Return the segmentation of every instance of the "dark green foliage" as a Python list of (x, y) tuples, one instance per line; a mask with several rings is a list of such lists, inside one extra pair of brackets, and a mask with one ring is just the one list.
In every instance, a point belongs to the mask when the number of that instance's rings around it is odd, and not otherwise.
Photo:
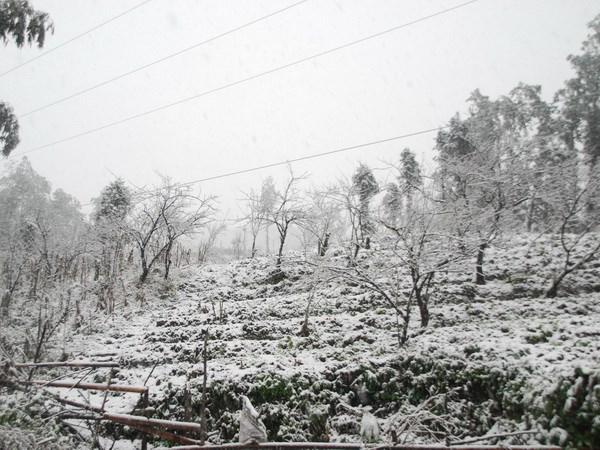
[(34, 10), (28, 0), (2, 0), (0, 3), (0, 37), (6, 45), (12, 37), (18, 48), (23, 47), (26, 42), (30, 45), (35, 42), (39, 48), (43, 47), (47, 31), (53, 31), (54, 26), (47, 13)]
[[(0, 0), (0, 37), (6, 45), (12, 38), (19, 49), (27, 42), (30, 46), (34, 41), (39, 48), (43, 47), (47, 31), (53, 31), (53, 24), (46, 13), (34, 10), (27, 0)], [(19, 143), (19, 124), (11, 106), (0, 101), (0, 143), (2, 155), (6, 157), (14, 150)]]
[(94, 219), (98, 222), (102, 220), (115, 221), (120, 221), (124, 219), (131, 210), (132, 196), (131, 190), (125, 186), (125, 182), (121, 179), (117, 179), (104, 188), (99, 197), (95, 202)]
[(355, 189), (360, 199), (361, 203), (370, 201), (371, 198), (379, 192), (379, 186), (374, 176), (372, 169), (363, 163), (360, 163), (355, 173), (352, 177), (352, 181)]
[(361, 237), (364, 238), (373, 230), (373, 225), (370, 218), (369, 205), (371, 200), (380, 190), (379, 185), (373, 173), (372, 169), (363, 163), (361, 163), (352, 177), (353, 188), (359, 199), (359, 228), (361, 233)]
[(4, 102), (0, 102), (0, 144), (2, 155), (7, 158), (11, 152), (16, 148), (20, 141), (19, 134), (19, 125), (16, 117), (13, 112), (13, 108)]
[(421, 186), (422, 182), (422, 177), (420, 168), (414, 153), (409, 148), (405, 148), (401, 154), (401, 172), (399, 178), (399, 182), (405, 192), (414, 190)]
[(541, 408), (533, 408), (532, 417), (539, 417), (540, 424), (546, 429), (551, 429), (558, 426), (568, 432), (567, 442), (560, 442), (559, 437), (551, 433), (547, 440), (549, 444), (559, 445), (569, 448), (598, 448), (600, 444), (600, 423), (597, 419), (600, 415), (600, 371), (590, 372), (577, 368), (571, 376), (564, 378), (557, 382), (554, 389), (550, 392), (545, 393)]

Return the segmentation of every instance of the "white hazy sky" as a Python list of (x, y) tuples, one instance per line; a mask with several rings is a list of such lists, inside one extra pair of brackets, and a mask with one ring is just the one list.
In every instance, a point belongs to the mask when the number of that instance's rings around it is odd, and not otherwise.
[[(566, 55), (577, 52), (587, 33), (586, 25), (600, 10), (598, 0), (481, 0), (476, 3), (315, 59), (162, 111), (28, 154), (35, 170), (85, 204), (113, 179), (113, 173), (140, 187), (158, 182), (157, 171), (183, 182), (441, 126), (456, 112), (466, 110), (466, 99), (475, 88), (492, 97), (506, 94), (520, 82), (541, 85), (547, 101), (572, 73)], [(310, 0), (264, 21), (105, 86), (21, 119), (21, 143), (8, 161), (17, 159), (19, 153), (218, 87), (460, 4), (457, 0)], [(20, 115), (288, 6), (299, 0), (152, 0), (128, 14), (19, 69), (0, 77), (0, 99), (11, 104)], [(143, 0), (31, 0), (35, 8), (50, 13), (57, 31), (46, 40), (44, 52), (136, 5)], [(380, 167), (382, 160), (394, 160), (407, 145), (426, 161), (431, 159), (434, 133), (294, 164), (295, 172), (311, 172), (313, 184), (321, 184), (341, 174), (350, 175), (359, 160)], [(283, 180), (284, 166), (202, 183), (203, 193), (220, 195), (223, 208), (236, 215), (235, 199), (240, 197), (239, 188), (257, 187), (268, 174)], [(38, 48), (17, 49), (11, 44), (1, 49), (0, 74), (40, 54)]]

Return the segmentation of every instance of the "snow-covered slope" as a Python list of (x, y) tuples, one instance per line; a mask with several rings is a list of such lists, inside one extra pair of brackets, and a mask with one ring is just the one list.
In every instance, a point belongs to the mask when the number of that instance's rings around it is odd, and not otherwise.
[[(203, 331), (209, 330), (209, 421), (211, 442), (224, 442), (237, 439), (239, 395), (247, 395), (260, 413), (272, 440), (359, 440), (362, 415), (370, 408), (383, 430), (380, 440), (398, 439), (410, 442), (432, 442), (498, 432), (540, 429), (537, 435), (508, 439), (502, 442), (550, 442), (570, 446), (600, 444), (600, 384), (600, 293), (599, 270), (596, 263), (570, 278), (567, 285), (572, 294), (553, 299), (539, 297), (556, 263), (548, 245), (530, 246), (523, 238), (502, 249), (492, 249), (486, 269), (490, 282), (469, 299), (463, 295), (462, 277), (447, 275), (431, 303), (431, 324), (423, 330), (414, 318), (407, 346), (398, 346), (395, 314), (378, 295), (340, 280), (331, 280), (316, 287), (308, 337), (299, 336), (313, 282), (311, 265), (302, 263), (299, 257), (283, 266), (288, 278), (275, 285), (264, 282), (274, 263), (266, 258), (181, 270), (167, 293), (122, 316), (115, 316), (100, 326), (93, 335), (80, 335), (69, 349), (76, 358), (120, 360), (125, 367), (116, 374), (116, 381), (142, 385), (148, 377), (151, 404), (156, 407), (156, 418), (184, 419), (186, 396), (190, 396), (192, 420), (197, 418), (202, 381), (202, 355)], [(109, 408), (131, 412), (138, 398), (120, 395), (108, 398)]]

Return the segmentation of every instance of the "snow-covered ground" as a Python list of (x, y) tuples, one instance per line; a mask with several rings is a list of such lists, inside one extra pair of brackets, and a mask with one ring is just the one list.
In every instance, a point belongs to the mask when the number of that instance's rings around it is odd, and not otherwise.
[[(273, 267), (273, 259), (261, 258), (180, 270), (173, 281), (162, 285), (162, 294), (154, 296), (151, 283), (144, 306), (132, 305), (125, 313), (112, 315), (86, 334), (78, 334), (65, 350), (72, 359), (121, 362), (113, 382), (150, 386), (150, 405), (156, 408), (155, 417), (185, 420), (184, 393), (189, 391), (192, 419), (197, 421), (203, 375), (202, 363), (203, 333), (209, 331), (208, 397), (210, 441), (223, 443), (237, 439), (239, 395), (248, 395), (265, 423), (271, 440), (310, 440), (361, 441), (361, 419), (370, 410), (383, 432), (379, 440), (399, 439), (417, 443), (531, 429), (539, 429), (539, 434), (502, 440), (506, 443), (530, 442), (553, 443), (570, 446), (600, 440), (600, 292), (600, 271), (598, 262), (571, 276), (564, 285), (572, 292), (551, 300), (541, 296), (559, 259), (547, 242), (531, 245), (525, 237), (489, 251), (485, 268), (490, 281), (470, 299), (462, 293), (465, 275), (445, 275), (431, 301), (431, 324), (426, 328), (419, 327), (418, 312), (414, 310), (407, 345), (399, 347), (395, 313), (379, 296), (341, 279), (325, 281), (315, 288), (308, 337), (299, 336), (313, 284), (312, 267), (301, 262), (300, 254), (283, 265), (288, 278), (275, 286), (264, 281)], [(106, 409), (129, 413), (135, 408), (140, 396), (132, 394), (109, 394)], [(106, 372), (98, 371), (89, 380), (105, 381)], [(101, 405), (104, 393), (87, 399)], [(120, 443), (123, 447), (134, 435), (125, 433)]]

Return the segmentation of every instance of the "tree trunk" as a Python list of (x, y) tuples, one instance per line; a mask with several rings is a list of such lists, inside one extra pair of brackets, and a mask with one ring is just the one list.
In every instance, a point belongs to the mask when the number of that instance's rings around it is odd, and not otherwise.
[(269, 227), (268, 225), (265, 229), (265, 236), (266, 252), (267, 256), (270, 252), (269, 237), (268, 229), (269, 231)]
[(400, 344), (401, 346), (405, 345), (408, 340), (408, 329), (410, 320), (411, 304), (410, 298), (406, 306), (406, 310), (402, 317), (404, 323), (403, 326), (402, 335)]
[(319, 256), (324, 257), (329, 246), (329, 243), (330, 233), (326, 233), (324, 241), (319, 240), (319, 249), (318, 247), (319, 252)]
[(531, 198), (527, 213), (526, 224), (526, 228), (527, 232), (531, 232), (533, 223), (533, 219), (535, 207), (535, 193)]
[(149, 269), (147, 266), (147, 262), (144, 248), (140, 248), (140, 253), (142, 269), (142, 273), (140, 277), (140, 282), (145, 282), (149, 273)]
[(545, 296), (547, 298), (554, 298), (557, 296), (558, 288), (560, 284), (567, 274), (568, 275), (571, 271), (563, 270), (558, 276), (554, 277), (551, 285), (549, 289), (546, 291)]
[(170, 269), (172, 263), (171, 256), (171, 252), (173, 243), (171, 242), (170, 241), (165, 251), (165, 269), (164, 280), (167, 280), (169, 275)]
[(485, 251), (487, 247), (487, 243), (483, 243), (479, 245), (478, 249), (476, 266), (476, 270), (475, 285), (485, 285), (485, 278), (483, 272), (483, 266)]
[(256, 244), (257, 235), (253, 235), (252, 245), (251, 250), (251, 254), (250, 258), (253, 259), (257, 253)]
[(285, 232), (280, 235), (280, 242), (276, 264), (276, 268), (280, 269), (282, 257), (283, 250), (285, 241), (286, 235), (287, 232)]
[(419, 289), (416, 293), (416, 300), (420, 311), (421, 327), (427, 327), (429, 323), (430, 318), (430, 314), (428, 308), (428, 302), (427, 295), (422, 295)]

